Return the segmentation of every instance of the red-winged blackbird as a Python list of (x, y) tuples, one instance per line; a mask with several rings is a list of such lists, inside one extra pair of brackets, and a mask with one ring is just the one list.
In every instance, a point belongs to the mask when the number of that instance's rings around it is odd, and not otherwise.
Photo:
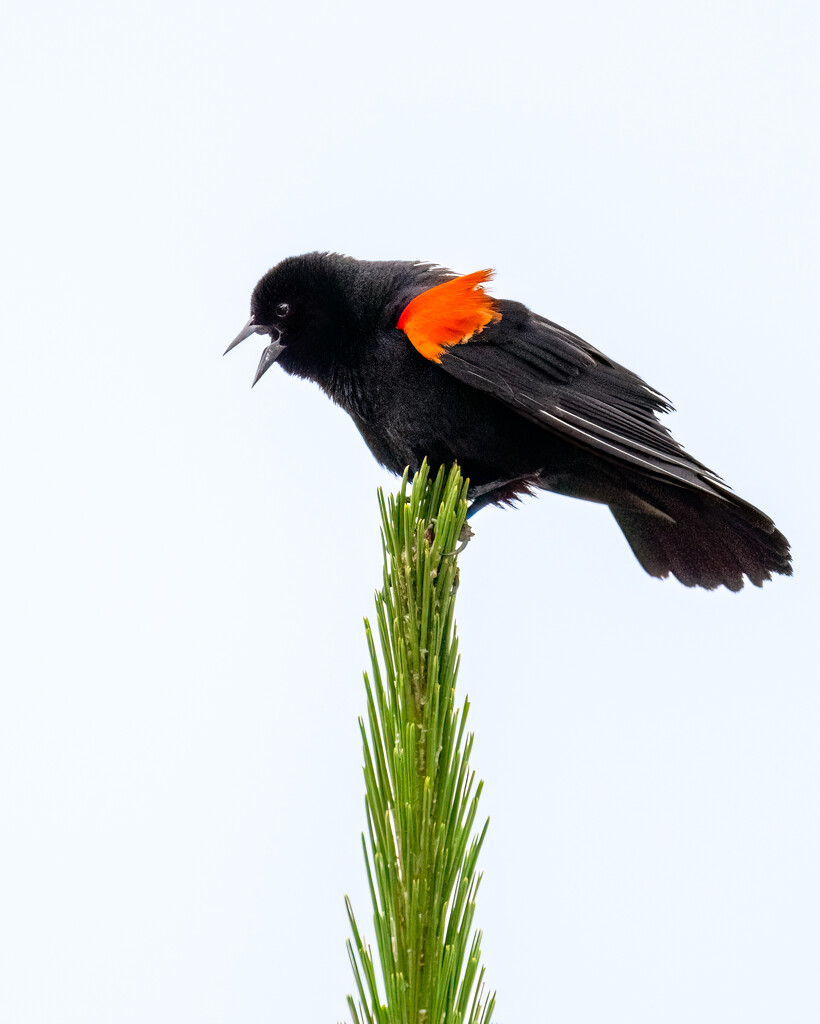
[(758, 587), (774, 573), (791, 575), (789, 544), (766, 515), (734, 494), (714, 473), (684, 451), (654, 414), (673, 408), (664, 396), (580, 338), (516, 302), (490, 298), (481, 286), (492, 274), (485, 270), (461, 277), (446, 269), (418, 262), (360, 261), (336, 254), (312, 253), (283, 260), (258, 281), (251, 299), (251, 318), (227, 350), (253, 334), (269, 335), (253, 384), (277, 361), (290, 374), (312, 379), (350, 415), (376, 459), (394, 473), (417, 470), (425, 455), (433, 467), (457, 461), (470, 481), (471, 514), (484, 505), (509, 503), (537, 488), (608, 505), (639, 562), (650, 575), (663, 578), (671, 573), (687, 586), (742, 588), (745, 576)]

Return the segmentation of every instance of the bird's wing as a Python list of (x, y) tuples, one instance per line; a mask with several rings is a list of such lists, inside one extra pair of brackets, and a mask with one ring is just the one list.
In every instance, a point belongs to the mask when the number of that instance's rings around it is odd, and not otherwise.
[(577, 336), (516, 303), (499, 301), (494, 304), (500, 318), (461, 343), (442, 347), (437, 361), (443, 370), (464, 383), (491, 394), (526, 417), (581, 446), (615, 462), (672, 482), (730, 497), (731, 491), (716, 474), (686, 453), (655, 414), (673, 410), (669, 401), (635, 374), (611, 360)]

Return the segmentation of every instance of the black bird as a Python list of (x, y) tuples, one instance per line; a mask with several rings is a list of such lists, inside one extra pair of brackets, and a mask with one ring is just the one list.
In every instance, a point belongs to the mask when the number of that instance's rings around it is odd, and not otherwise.
[(686, 586), (742, 588), (745, 576), (758, 587), (774, 573), (791, 575), (789, 544), (766, 515), (737, 496), (715, 473), (686, 453), (655, 415), (673, 408), (663, 395), (577, 336), (516, 302), (491, 298), (482, 288), (490, 270), (462, 276), (432, 264), (398, 261), (362, 261), (332, 253), (313, 253), (285, 259), (261, 278), (252, 294), (250, 319), (226, 352), (254, 333), (269, 336), (253, 384), (276, 362), (288, 373), (313, 380), (351, 416), (375, 458), (392, 472), (416, 471), (426, 455), (432, 467), (457, 461), (470, 481), (471, 514), (487, 504), (505, 504), (538, 488), (608, 505), (639, 562), (650, 575), (663, 578), (671, 574)]

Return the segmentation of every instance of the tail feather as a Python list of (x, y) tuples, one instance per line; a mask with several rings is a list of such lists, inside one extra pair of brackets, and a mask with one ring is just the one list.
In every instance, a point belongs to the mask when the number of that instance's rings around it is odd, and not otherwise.
[(637, 559), (650, 575), (660, 578), (673, 574), (684, 585), (712, 590), (722, 585), (733, 591), (743, 588), (745, 578), (758, 587), (775, 574), (792, 575), (789, 543), (766, 515), (734, 495), (706, 494), (655, 482), (641, 488), (643, 498), (658, 510), (658, 515), (611, 505), (611, 510)]

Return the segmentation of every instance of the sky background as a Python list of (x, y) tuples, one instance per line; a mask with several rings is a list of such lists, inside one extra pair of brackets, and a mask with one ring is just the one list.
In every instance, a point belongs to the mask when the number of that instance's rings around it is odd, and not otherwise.
[(248, 317), (249, 294), (261, 273), (287, 255), (324, 248), (368, 259), (425, 259), (465, 272), (495, 266), (494, 294), (523, 301), (638, 372), (675, 402), (674, 435), (775, 520), (793, 543), (796, 576), (736, 594), (694, 591), (644, 575), (606, 509), (546, 495), (516, 511), (484, 510), (463, 559), (458, 621), (483, 804), (490, 821), (478, 909), (489, 985), (498, 991), (496, 1024), (812, 1022), (820, 1021), (820, 692), (817, 668), (817, 457), (819, 10), (816, 2), (548, 3), (79, 3), (13, 5), (0, 31), (3, 159), (0, 221), (2, 502), (0, 752), (0, 1019), (9, 1024), (347, 1021), (346, 892), (372, 939), (359, 835), (365, 824), (359, 729), (366, 650), (361, 622), (381, 577), (376, 487), (391, 487), (347, 418), (314, 387), (273, 370), (250, 392), (261, 343), (251, 339), (224, 361), (220, 354)]

